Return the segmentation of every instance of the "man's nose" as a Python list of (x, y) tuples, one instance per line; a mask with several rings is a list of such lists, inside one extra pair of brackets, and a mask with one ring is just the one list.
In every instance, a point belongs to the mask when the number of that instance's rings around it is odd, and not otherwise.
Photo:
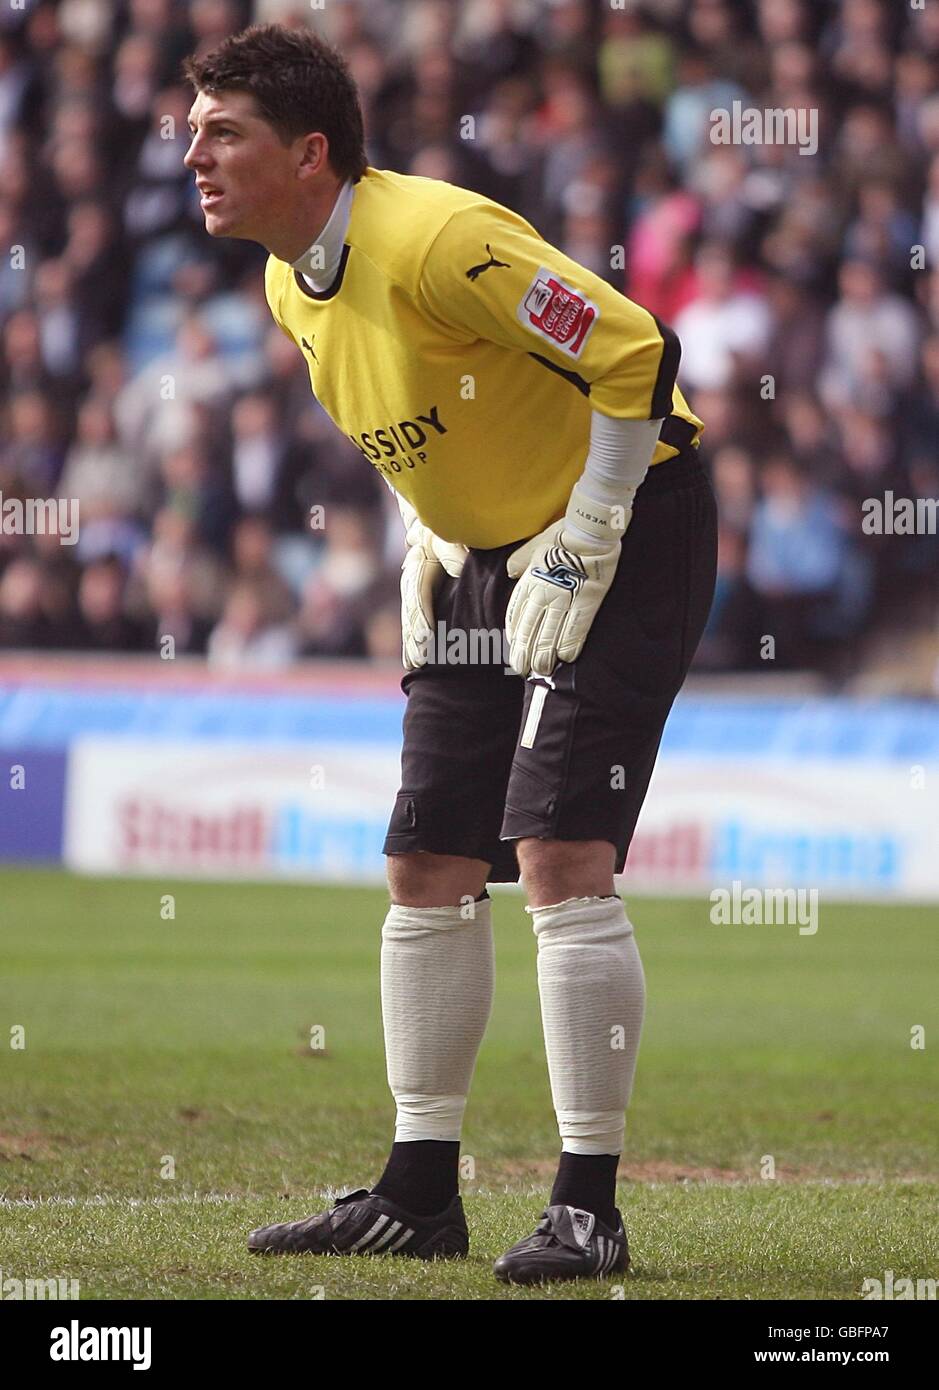
[(198, 135), (192, 139), (190, 146), (184, 157), (183, 162), (185, 167), (192, 169), (205, 164), (206, 160), (205, 153), (199, 141)]

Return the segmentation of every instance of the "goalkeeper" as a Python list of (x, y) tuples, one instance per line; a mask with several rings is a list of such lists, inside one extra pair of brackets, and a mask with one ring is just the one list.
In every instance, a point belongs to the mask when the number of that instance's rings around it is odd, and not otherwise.
[[(664, 724), (704, 628), (715, 584), (714, 498), (695, 451), (702, 426), (675, 385), (680, 347), (653, 316), (552, 246), (516, 213), (464, 188), (368, 166), (357, 94), (342, 58), (311, 32), (258, 25), (185, 64), (195, 92), (186, 165), (194, 171), (209, 235), (254, 239), (269, 250), (264, 286), (271, 313), (305, 358), (314, 395), (400, 497), (409, 542), (402, 577), (405, 714), (401, 782), (385, 840), (391, 903), (382, 929), (381, 991), (388, 1078), (398, 1112), (390, 1157), (376, 1185), (351, 1192), (325, 1213), (251, 1232), (252, 1251), (465, 1255), (469, 1238), (457, 1187), (461, 1125), (494, 988), (489, 883), (522, 880), (534, 932), (545, 1049), (562, 1150), (542, 1222), (496, 1261), (496, 1275), (516, 1283), (623, 1272), (630, 1258), (614, 1188), (643, 1018), (645, 983), (634, 931), (615, 887), (649, 782)], [(489, 663), (455, 665), (440, 632), (465, 636), (462, 651), (479, 653), (471, 635), (506, 629), (511, 670), (498, 649)]]

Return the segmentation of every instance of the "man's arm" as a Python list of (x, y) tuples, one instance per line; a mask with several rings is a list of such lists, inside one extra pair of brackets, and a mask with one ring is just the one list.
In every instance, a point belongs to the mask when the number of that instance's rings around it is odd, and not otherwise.
[(508, 605), (506, 620), (511, 665), (521, 676), (551, 676), (558, 661), (574, 662), (580, 654), (594, 619), (612, 583), (619, 562), (622, 537), (631, 520), (634, 496), (647, 471), (662, 421), (613, 420), (593, 412), (591, 440), (585, 471), (572, 490), (565, 516), (512, 552), (506, 564), (509, 576), (518, 580)]
[(507, 562), (508, 575), (519, 580), (506, 613), (512, 665), (522, 675), (550, 675), (558, 660), (575, 661), (616, 571), (622, 536), (631, 519), (633, 498), (651, 463), (663, 419), (669, 415), (680, 353), (676, 336), (657, 319), (545, 241), (520, 219), (483, 204), (454, 214), (432, 243), (423, 267), (421, 293), (425, 310), (451, 331), (529, 353), (568, 376), (589, 397), (593, 410), (584, 472), (572, 490), (565, 517), (514, 551)]
[(394, 494), (405, 526), (407, 549), (403, 562), (400, 586), (401, 603), (402, 663), (409, 671), (426, 664), (429, 646), (433, 642), (434, 597), (445, 573), (454, 578), (460, 578), (467, 553), (466, 546), (441, 540), (421, 521), (415, 508), (385, 479), (390, 491)]
[(452, 214), (429, 247), (422, 266), (419, 295), (422, 308), (446, 330), (468, 341), (480, 338), (537, 356), (550, 366), (567, 374), (588, 394), (593, 409), (608, 417), (648, 421), (669, 416), (680, 353), (676, 336), (654, 316), (544, 240), (524, 220), (496, 206), (480, 203)]

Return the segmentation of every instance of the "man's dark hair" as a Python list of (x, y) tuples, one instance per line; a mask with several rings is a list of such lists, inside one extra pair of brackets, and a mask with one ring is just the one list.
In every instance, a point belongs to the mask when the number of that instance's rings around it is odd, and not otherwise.
[(245, 91), (253, 94), (261, 115), (270, 123), (285, 146), (300, 135), (318, 131), (328, 138), (330, 165), (337, 174), (357, 182), (367, 166), (362, 118), (357, 89), (342, 55), (313, 31), (273, 24), (252, 26), (230, 36), (205, 56), (185, 58), (182, 71), (197, 92)]

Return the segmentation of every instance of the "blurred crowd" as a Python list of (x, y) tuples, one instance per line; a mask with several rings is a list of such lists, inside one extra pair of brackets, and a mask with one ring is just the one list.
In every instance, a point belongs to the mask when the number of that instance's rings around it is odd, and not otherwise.
[[(700, 448), (719, 497), (721, 528), (718, 595), (697, 665), (716, 670), (813, 667), (838, 679), (852, 672), (885, 632), (937, 630), (939, 541), (935, 535), (868, 534), (861, 526), (865, 498), (939, 498), (939, 6), (852, 0), (331, 0), (322, 9), (289, 0), (29, 0), (0, 14), (0, 493), (4, 499), (61, 496), (79, 500), (79, 542), (0, 533), (0, 647), (157, 652), (171, 635), (176, 653), (205, 653), (217, 666), (283, 667), (300, 656), (398, 657), (398, 573), (404, 532), (391, 494), (315, 403), (302, 357), (272, 322), (263, 296), (263, 248), (207, 237), (192, 176), (183, 168), (191, 90), (180, 78), (180, 60), (254, 21), (313, 24), (345, 52), (363, 101), (370, 164), (467, 185), (520, 211), (545, 237), (674, 326), (684, 346), (680, 382), (707, 428)], [(735, 105), (817, 113), (818, 151), (806, 155), (797, 144), (713, 144), (710, 113)]]

